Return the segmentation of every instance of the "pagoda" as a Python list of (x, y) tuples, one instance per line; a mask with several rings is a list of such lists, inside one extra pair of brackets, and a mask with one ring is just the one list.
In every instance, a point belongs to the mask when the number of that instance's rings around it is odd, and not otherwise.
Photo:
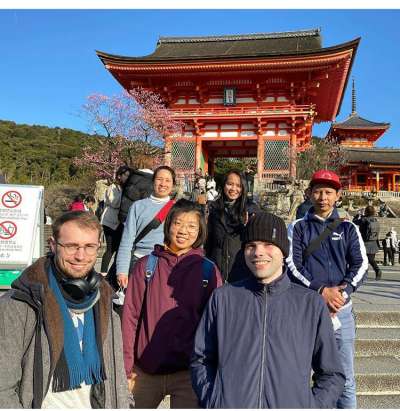
[(386, 131), (390, 127), (390, 123), (379, 122), (379, 123), (364, 119), (357, 114), (356, 107), (356, 96), (354, 79), (353, 78), (352, 91), (352, 111), (348, 118), (342, 122), (333, 122), (326, 137), (328, 140), (336, 142), (343, 147), (343, 151), (346, 161), (346, 165), (342, 167), (340, 173), (343, 186), (345, 189), (358, 191), (400, 191), (400, 150), (375, 147), (375, 143)]
[(182, 174), (189, 174), (200, 168), (211, 174), (215, 158), (257, 158), (257, 179), (262, 180), (296, 177), (296, 153), (309, 147), (314, 123), (334, 121), (340, 109), (344, 93), (360, 38), (342, 44), (323, 48), (319, 29), (289, 32), (195, 37), (160, 37), (154, 53), (141, 57), (130, 57), (114, 55), (99, 51), (96, 52), (106, 68), (127, 91), (140, 86), (159, 94), (174, 117), (185, 125), (180, 135), (165, 136), (165, 162)]

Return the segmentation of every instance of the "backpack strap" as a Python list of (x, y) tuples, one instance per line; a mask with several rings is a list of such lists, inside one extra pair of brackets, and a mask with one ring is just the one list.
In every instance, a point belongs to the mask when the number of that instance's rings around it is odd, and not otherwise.
[(303, 257), (306, 258), (308, 257), (318, 249), (323, 241), (338, 227), (342, 220), (340, 219), (335, 219), (329, 224), (327, 226), (318, 237), (317, 237), (313, 240), (311, 242), (308, 246), (304, 251), (303, 253)]
[(207, 287), (212, 275), (214, 271), (214, 264), (212, 261), (205, 257), (203, 257), (202, 266), (203, 283), (203, 287), (206, 288)]
[(158, 260), (158, 259), (159, 258), (152, 253), (148, 255), (148, 258), (146, 263), (145, 274), (145, 278), (146, 284), (150, 282), (153, 277)]

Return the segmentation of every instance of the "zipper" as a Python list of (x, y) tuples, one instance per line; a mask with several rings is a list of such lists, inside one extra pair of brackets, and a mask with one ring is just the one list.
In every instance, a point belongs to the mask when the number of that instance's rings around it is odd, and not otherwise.
[(265, 354), (266, 333), (267, 323), (266, 325), (267, 319), (267, 286), (264, 286), (264, 294), (263, 317), (263, 335), (261, 355), (261, 364), (260, 381), (259, 392), (258, 407), (259, 409), (263, 408), (262, 403), (262, 395), (264, 383), (264, 373), (265, 359), (266, 355)]

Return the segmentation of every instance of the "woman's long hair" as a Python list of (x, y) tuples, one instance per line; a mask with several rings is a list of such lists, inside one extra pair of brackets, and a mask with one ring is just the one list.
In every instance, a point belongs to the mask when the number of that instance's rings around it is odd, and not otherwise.
[(225, 194), (224, 189), (229, 176), (232, 174), (236, 174), (240, 178), (241, 188), (242, 189), (240, 197), (236, 199), (234, 204), (231, 209), (232, 211), (231, 216), (234, 224), (244, 223), (245, 219), (247, 198), (247, 187), (246, 180), (242, 172), (238, 170), (233, 169), (228, 171), (224, 177), (223, 182), (222, 190), (221, 194), (216, 201), (216, 204), (219, 211), (220, 216), (223, 220), (224, 216), (225, 202), (229, 201)]

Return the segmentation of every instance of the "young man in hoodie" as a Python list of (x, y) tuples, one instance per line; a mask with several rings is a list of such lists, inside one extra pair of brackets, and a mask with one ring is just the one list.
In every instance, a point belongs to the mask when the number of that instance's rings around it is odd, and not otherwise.
[(51, 255), (41, 258), (24, 270), (20, 277), (12, 283), (12, 287), (0, 300), (0, 408), (128, 408), (128, 390), (123, 371), (122, 340), (119, 319), (112, 310), (112, 289), (102, 277), (94, 271), (101, 231), (101, 227), (95, 215), (82, 211), (74, 211), (63, 214), (52, 225), (53, 235), (50, 240)]
[[(196, 332), (194, 351), (191, 364), (192, 383), (202, 408), (333, 408), (343, 388), (344, 378), (328, 312), (322, 298), (312, 291), (291, 282), (288, 277), (284, 259), (288, 254), (289, 247), (285, 223), (278, 216), (265, 212), (260, 212), (251, 217), (244, 230), (242, 244), (246, 265), (251, 274), (247, 279), (234, 283), (226, 284), (213, 292)], [(313, 384), (310, 388), (310, 376), (313, 369)]]
[(364, 244), (358, 226), (346, 219), (341, 219), (335, 207), (335, 202), (339, 199), (341, 186), (339, 178), (334, 172), (327, 170), (319, 170), (313, 174), (310, 184), (311, 192), (311, 199), (313, 206), (303, 218), (295, 221), (289, 226), (288, 231), (290, 250), (287, 260), (292, 280), (320, 294), (323, 298), (331, 314), (342, 365), (346, 376), (345, 388), (336, 405), (337, 408), (356, 408), (356, 392), (354, 372), (355, 326), (350, 295), (359, 287), (368, 268), (368, 261)]

